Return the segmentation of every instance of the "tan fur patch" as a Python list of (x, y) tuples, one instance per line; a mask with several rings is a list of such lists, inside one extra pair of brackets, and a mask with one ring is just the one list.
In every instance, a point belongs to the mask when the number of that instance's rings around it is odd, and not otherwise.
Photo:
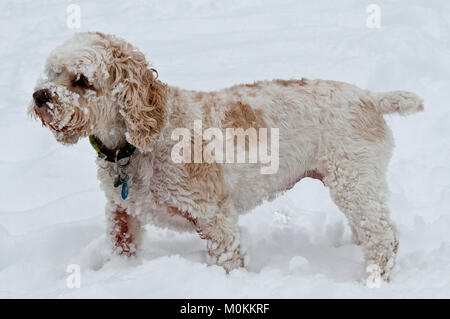
[(275, 83), (286, 87), (289, 86), (303, 86), (307, 84), (308, 80), (304, 78), (300, 79), (302, 80), (297, 80), (293, 79), (289, 80), (275, 79), (274, 81)]
[(255, 82), (247, 84), (242, 84), (242, 86), (249, 88), (260, 88), (262, 86), (260, 81), (256, 82)]
[(206, 179), (212, 177), (211, 174), (219, 178), (223, 177), (222, 174), (222, 169), (220, 164), (216, 163), (208, 163), (204, 156), (203, 151), (209, 142), (202, 139), (202, 143), (201, 148), (202, 154), (201, 163), (194, 163), (194, 136), (191, 139), (191, 163), (186, 163), (185, 165), (186, 169), (189, 179), (197, 180)]
[[(206, 162), (202, 151), (202, 163), (194, 163), (194, 141), (192, 137), (191, 142), (191, 158), (192, 162), (184, 164), (184, 168), (186, 173), (186, 183), (189, 187), (190, 191), (198, 192), (201, 196), (197, 201), (214, 203), (220, 209), (226, 201), (227, 197), (227, 190), (226, 190), (223, 172), (223, 166), (219, 163), (210, 163)], [(207, 141), (202, 140), (202, 150), (204, 150), (207, 143)], [(203, 194), (209, 194), (205, 197)]]
[[(213, 179), (218, 180), (222, 180), (223, 176), (222, 171), (222, 165), (217, 163), (186, 163), (185, 165), (188, 176), (190, 180), (195, 180), (196, 183), (203, 180)], [(215, 180), (211, 180), (212, 183)]]
[(386, 137), (385, 122), (381, 115), (377, 113), (375, 107), (371, 101), (366, 101), (362, 100), (360, 106), (362, 110), (358, 110), (355, 114), (355, 117), (351, 121), (352, 127), (356, 129), (358, 134), (367, 141), (372, 142), (376, 142), (382, 140)]
[(239, 102), (234, 102), (229, 105), (229, 109), (225, 113), (224, 128), (241, 128), (246, 129), (252, 127), (256, 129), (268, 127), (264, 119), (263, 112), (260, 108), (255, 110), (248, 104), (238, 101)]
[(205, 98), (206, 94), (207, 93), (201, 92), (196, 92), (195, 95), (194, 99), (197, 101), (200, 101)]
[[(223, 124), (223, 128), (241, 128), (245, 130), (249, 128), (259, 129), (260, 128), (269, 128), (263, 116), (263, 111), (259, 109), (253, 110), (250, 105), (239, 101), (230, 104), (228, 109), (225, 113), (225, 120)], [(249, 138), (246, 134), (245, 139), (245, 150), (248, 151), (249, 149)], [(237, 136), (234, 136), (234, 146), (237, 148), (238, 142)]]

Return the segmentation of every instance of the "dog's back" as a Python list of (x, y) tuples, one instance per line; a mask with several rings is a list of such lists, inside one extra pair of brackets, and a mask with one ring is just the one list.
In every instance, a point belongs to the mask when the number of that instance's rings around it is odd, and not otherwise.
[[(370, 145), (376, 147), (377, 143), (386, 143), (389, 149), (392, 144), (390, 132), (381, 114), (395, 112), (406, 114), (423, 109), (421, 100), (412, 93), (400, 91), (388, 93), (373, 93), (343, 82), (300, 79), (302, 80), (284, 80), (262, 81), (251, 84), (244, 84), (213, 92), (200, 92), (174, 89), (174, 95), (170, 100), (173, 117), (172, 124), (194, 130), (194, 121), (202, 121), (202, 131), (212, 127), (222, 130), (224, 141), (227, 140), (226, 129), (242, 129), (242, 133), (251, 128), (256, 132), (258, 144), (246, 136), (244, 148), (238, 149), (243, 153), (245, 161), (236, 163), (239, 157), (235, 155), (225, 154), (230, 151), (224, 142), (223, 175), (235, 210), (240, 213), (245, 212), (259, 204), (265, 199), (273, 198), (280, 192), (287, 190), (304, 177), (322, 178), (327, 175), (326, 161), (322, 160), (325, 154), (335, 153), (336, 157), (344, 157)], [(265, 163), (260, 162), (261, 146), (258, 141), (267, 137), (267, 159)], [(233, 152), (238, 153), (237, 137), (233, 136)], [(250, 162), (251, 153), (259, 155), (257, 163)], [(273, 129), (278, 130), (277, 141), (272, 139)], [(263, 173), (264, 167), (268, 173)], [(191, 165), (203, 165), (199, 163)]]

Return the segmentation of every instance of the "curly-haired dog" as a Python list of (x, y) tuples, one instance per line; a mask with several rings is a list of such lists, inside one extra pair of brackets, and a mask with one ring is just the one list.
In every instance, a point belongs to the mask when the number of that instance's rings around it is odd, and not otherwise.
[[(363, 245), (367, 264), (378, 264), (382, 276), (387, 279), (398, 248), (397, 231), (388, 216), (386, 170), (393, 146), (391, 133), (381, 115), (389, 113), (409, 114), (424, 109), (421, 100), (414, 94), (402, 91), (375, 93), (341, 82), (314, 80), (277, 80), (238, 85), (215, 92), (196, 92), (169, 86), (159, 80), (155, 69), (150, 68), (143, 54), (130, 44), (117, 37), (100, 33), (79, 33), (51, 53), (46, 63), (46, 78), (38, 82), (29, 112), (40, 118), (43, 124), (51, 129), (58, 141), (67, 144), (74, 144), (82, 137), (89, 137), (98, 154), (98, 175), (108, 201), (106, 209), (108, 229), (115, 251), (129, 256), (136, 253), (142, 226), (149, 218), (156, 222), (187, 220), (207, 242), (208, 253), (214, 262), (229, 271), (244, 264), (237, 223), (239, 214), (248, 211), (263, 201), (290, 188), (305, 176), (320, 179), (329, 189), (335, 203), (347, 217), (355, 240)], [(205, 127), (226, 128), (279, 128), (279, 168), (275, 174), (261, 174), (262, 163), (245, 164), (201, 163), (175, 163), (170, 154), (176, 143), (172, 135), (175, 128), (194, 129), (194, 120), (201, 120)]]

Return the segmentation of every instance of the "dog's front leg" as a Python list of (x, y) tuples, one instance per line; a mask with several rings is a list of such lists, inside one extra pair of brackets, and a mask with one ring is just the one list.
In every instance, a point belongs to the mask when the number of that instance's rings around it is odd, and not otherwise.
[(107, 235), (112, 243), (114, 252), (120, 255), (131, 256), (136, 254), (137, 247), (140, 236), (141, 225), (137, 217), (130, 215), (123, 207), (116, 205), (109, 205), (106, 209), (107, 225)]
[(214, 217), (197, 219), (196, 226), (201, 238), (207, 240), (207, 245), (209, 260), (210, 263), (214, 263), (225, 268), (227, 273), (234, 269), (245, 266), (240, 242), (238, 225), (237, 224), (237, 218), (233, 216), (216, 216)]

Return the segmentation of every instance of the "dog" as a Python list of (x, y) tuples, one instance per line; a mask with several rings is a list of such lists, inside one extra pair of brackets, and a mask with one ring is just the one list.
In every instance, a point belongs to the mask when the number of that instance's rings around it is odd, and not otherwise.
[[(46, 62), (45, 77), (38, 81), (29, 110), (30, 114), (51, 130), (58, 142), (72, 144), (87, 136), (97, 153), (98, 177), (106, 197), (107, 232), (113, 251), (126, 257), (138, 254), (143, 225), (149, 221), (182, 225), (184, 221), (206, 241), (209, 261), (225, 268), (227, 272), (246, 265), (237, 222), (239, 215), (291, 188), (304, 177), (320, 179), (330, 191), (331, 197), (348, 219), (355, 243), (362, 245), (366, 263), (376, 265), (382, 278), (387, 280), (394, 265), (399, 243), (396, 229), (389, 216), (386, 171), (393, 147), (392, 133), (383, 119), (383, 114), (396, 113), (404, 115), (423, 110), (422, 100), (413, 93), (402, 91), (374, 93), (346, 83), (333, 81), (301, 79), (262, 81), (234, 86), (214, 92), (190, 91), (168, 85), (159, 80), (157, 71), (151, 67), (142, 53), (121, 38), (96, 32), (79, 33), (52, 51)], [(193, 130), (197, 120), (205, 126), (223, 130), (231, 128), (277, 128), (279, 143), (270, 150), (279, 156), (275, 174), (261, 174), (262, 163), (232, 163), (217, 161), (202, 161), (202, 152), (198, 161), (175, 162), (173, 148), (178, 145), (172, 134), (177, 127)], [(245, 136), (245, 145), (241, 152), (251, 153), (249, 136)], [(198, 147), (193, 136), (184, 145)], [(206, 146), (203, 138), (199, 147)], [(272, 135), (268, 140), (276, 141)]]

